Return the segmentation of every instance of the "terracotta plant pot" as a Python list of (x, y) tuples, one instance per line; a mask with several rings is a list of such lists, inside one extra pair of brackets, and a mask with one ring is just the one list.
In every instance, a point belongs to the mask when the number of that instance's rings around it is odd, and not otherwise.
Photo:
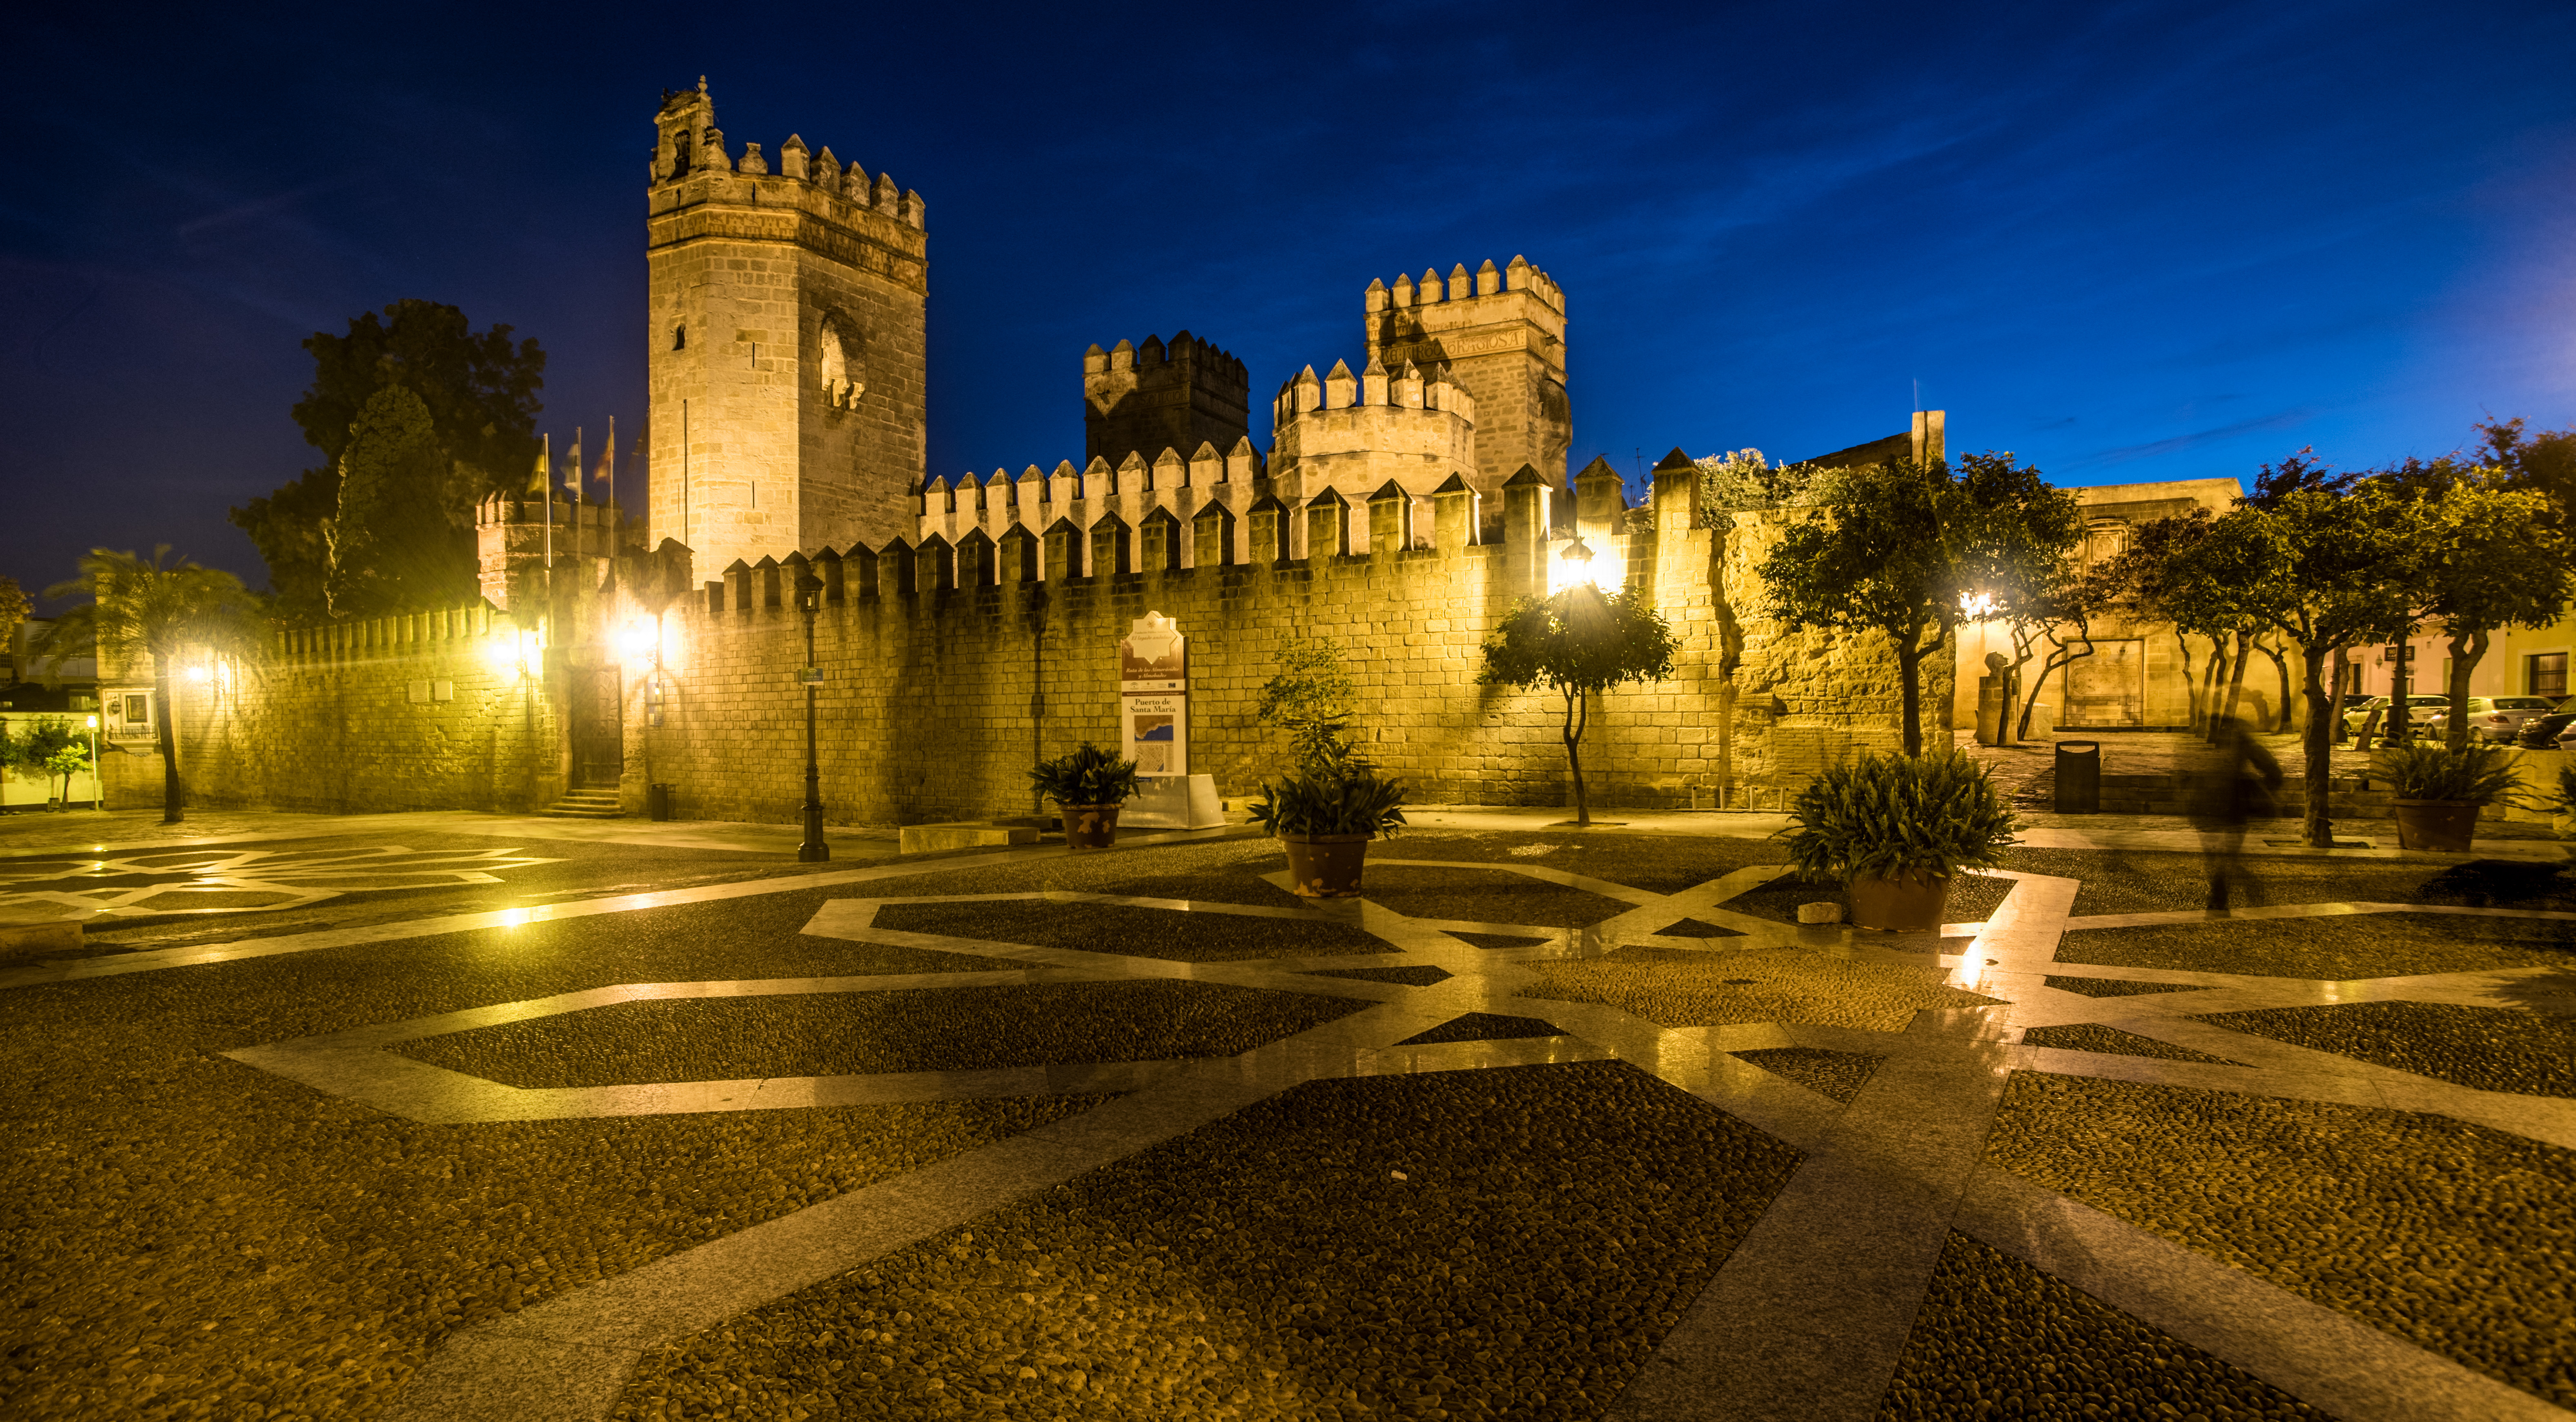
[(1943, 922), (1950, 879), (1918, 871), (1891, 878), (1857, 875), (1851, 879), (1848, 888), (1853, 923), (1859, 927), (1890, 931), (1937, 931)]
[(1351, 897), (1359, 895), (1367, 845), (1372, 836), (1365, 834), (1315, 835), (1282, 834), (1295, 893), (1308, 897)]
[(2397, 799), (2393, 803), (2400, 848), (2459, 853), (2471, 852), (2474, 829), (2482, 806), (2474, 802)]
[(1120, 804), (1100, 805), (1060, 805), (1068, 849), (1077, 852), (1110, 847), (1114, 843)]

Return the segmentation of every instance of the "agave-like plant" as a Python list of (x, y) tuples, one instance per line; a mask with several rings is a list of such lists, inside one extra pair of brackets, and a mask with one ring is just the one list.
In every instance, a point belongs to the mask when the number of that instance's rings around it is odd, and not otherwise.
[(1390, 838), (1407, 823), (1400, 807), (1405, 787), (1400, 780), (1366, 771), (1336, 774), (1328, 770), (1307, 770), (1285, 776), (1278, 783), (1262, 782), (1261, 797), (1250, 806), (1251, 818), (1273, 835), (1334, 835), (1361, 834)]
[(1048, 799), (1065, 806), (1118, 805), (1139, 793), (1136, 761), (1125, 759), (1086, 741), (1077, 750), (1034, 767), (1029, 774), (1034, 787)]
[(2456, 752), (2439, 745), (2392, 746), (2381, 753), (2372, 774), (2387, 781), (2395, 799), (2473, 803), (2482, 806), (2517, 799), (2517, 782), (2513, 756), (2503, 749), (2473, 746)]
[(1807, 879), (1845, 881), (1857, 877), (1892, 878), (1918, 874), (1947, 878), (1967, 869), (1998, 865), (2003, 849), (2013, 844), (2018, 822), (1987, 770), (1962, 751), (1945, 750), (1914, 756), (1869, 754), (1815, 776), (1794, 800), (1787, 838), (1792, 860)]

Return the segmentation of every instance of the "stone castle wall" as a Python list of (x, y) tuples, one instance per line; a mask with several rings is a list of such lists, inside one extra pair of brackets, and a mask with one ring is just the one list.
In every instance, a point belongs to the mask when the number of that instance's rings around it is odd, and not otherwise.
[[(286, 633), (267, 662), (181, 700), (182, 761), (198, 802), (345, 811), (433, 808), (523, 810), (548, 804), (567, 785), (566, 700), (574, 667), (610, 663), (623, 701), (626, 803), (640, 814), (646, 784), (671, 783), (683, 818), (789, 821), (802, 803), (804, 622), (793, 589), (806, 569), (825, 585), (814, 625), (824, 802), (833, 822), (887, 824), (1027, 812), (1027, 767), (1079, 744), (1118, 739), (1114, 644), (1148, 609), (1172, 616), (1192, 642), (1192, 767), (1238, 798), (1280, 769), (1283, 743), (1252, 714), (1286, 637), (1321, 636), (1340, 646), (1360, 691), (1359, 736), (1369, 755), (1412, 784), (1416, 803), (1567, 804), (1559, 698), (1476, 683), (1480, 643), (1517, 597), (1543, 592), (1569, 541), (1536, 482), (1512, 489), (1500, 543), (1438, 537), (1430, 548), (1028, 580), (1038, 562), (977, 565), (940, 542), (740, 565), (661, 612), (663, 723), (649, 725), (650, 599), (635, 595), (687, 552), (620, 559), (604, 590), (560, 607), (561, 646), (529, 649), (528, 674), (518, 672), (519, 625), (488, 607)], [(1811, 773), (1855, 748), (1897, 745), (1895, 665), (1877, 639), (1784, 633), (1762, 618), (1749, 571), (1779, 534), (1779, 515), (1740, 515), (1724, 530), (1692, 528), (1696, 478), (1668, 478), (1626, 532), (1584, 529), (1604, 578), (1648, 588), (1681, 640), (1672, 680), (1615, 690), (1596, 701), (1584, 755), (1595, 806), (1776, 808)], [(112, 796), (157, 796), (157, 757), (130, 760)], [(1939, 726), (1949, 676), (1936, 658), (1926, 662), (1925, 725)]]

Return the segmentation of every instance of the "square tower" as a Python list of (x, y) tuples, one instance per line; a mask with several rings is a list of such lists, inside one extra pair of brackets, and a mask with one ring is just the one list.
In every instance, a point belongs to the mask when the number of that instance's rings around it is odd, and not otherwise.
[(1552, 485), (1564, 485), (1571, 435), (1565, 356), (1566, 317), (1562, 290), (1544, 273), (1518, 255), (1503, 269), (1488, 259), (1474, 275), (1458, 263), (1446, 280), (1428, 268), (1419, 281), (1400, 275), (1392, 287), (1373, 280), (1365, 295), (1365, 333), (1369, 357), (1391, 372), (1410, 362), (1428, 374), (1445, 367), (1451, 380), (1474, 397), (1476, 457), (1485, 486), (1498, 488), (1527, 463)]
[(1151, 334), (1139, 348), (1122, 339), (1111, 352), (1092, 344), (1084, 356), (1085, 418), (1085, 463), (1097, 458), (1117, 467), (1132, 452), (1150, 462), (1164, 449), (1178, 449), (1185, 459), (1204, 442), (1230, 451), (1248, 432), (1248, 373), (1238, 358), (1182, 330), (1167, 347)]
[(702, 79), (697, 90), (667, 95), (657, 119), (648, 215), (650, 539), (676, 538), (692, 549), (702, 570), (861, 541), (875, 547), (912, 530), (911, 494), (925, 478), (926, 240), (920, 196), (790, 136), (774, 170), (756, 142), (732, 159)]

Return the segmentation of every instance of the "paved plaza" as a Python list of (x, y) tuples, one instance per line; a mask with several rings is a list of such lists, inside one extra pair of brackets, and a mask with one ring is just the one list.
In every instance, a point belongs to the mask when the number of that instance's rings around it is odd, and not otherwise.
[(0, 903), (90, 916), (85, 946), (0, 962), (9, 1202), (0, 1415), (54, 1418), (2141, 1418), (2544, 1419), (2576, 1410), (2576, 888), (2563, 845), (2516, 840), (2462, 856), (2262, 848), (2251, 903), (2208, 914), (2203, 859), (2169, 821), (2033, 830), (2002, 871), (1962, 880), (1938, 936), (1803, 926), (1772, 816), (1645, 816), (1582, 833), (1524, 812), (1432, 811), (1372, 852), (1365, 899), (1317, 906), (1290, 895), (1278, 846), (1236, 830), (1141, 836), (1081, 857), (1053, 846), (901, 858), (890, 841), (850, 835), (827, 865), (796, 865), (774, 827), (574, 825), (461, 814), (107, 826), (79, 848), (0, 825)]

